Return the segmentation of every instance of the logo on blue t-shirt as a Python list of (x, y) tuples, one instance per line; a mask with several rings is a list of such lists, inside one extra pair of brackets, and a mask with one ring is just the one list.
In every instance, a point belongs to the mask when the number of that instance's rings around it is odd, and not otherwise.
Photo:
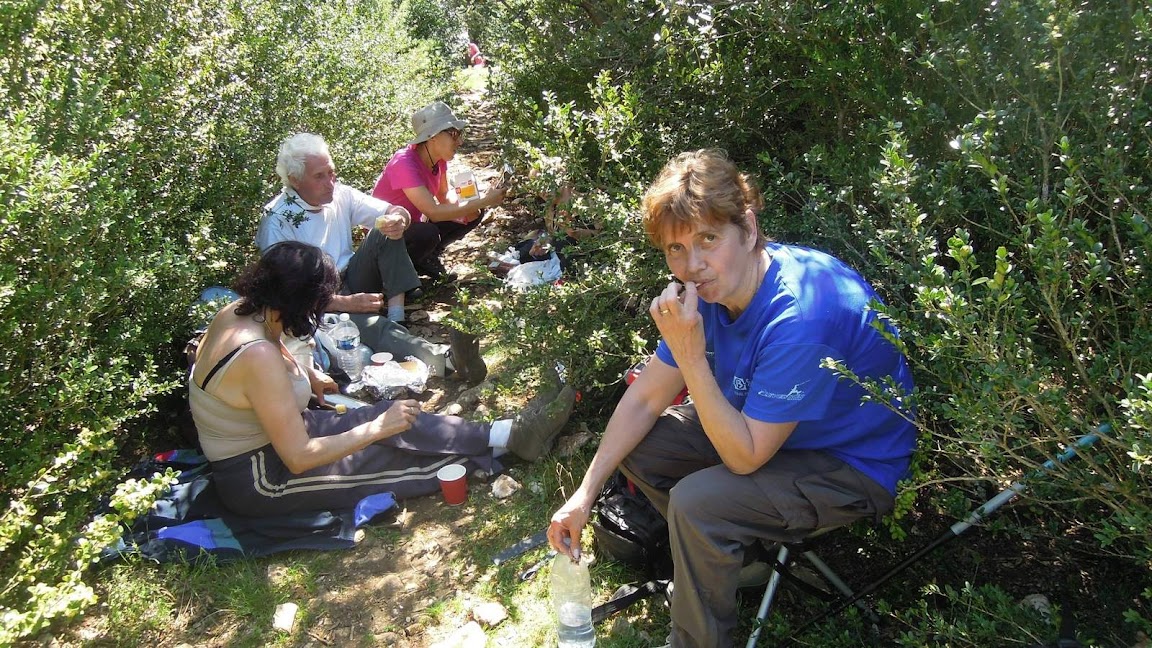
[(794, 385), (788, 393), (776, 393), (763, 390), (758, 392), (759, 396), (772, 399), (790, 401), (798, 401), (803, 400), (806, 395), (805, 391), (801, 390), (801, 387), (811, 380), (809, 380)]
[(732, 385), (734, 390), (737, 395), (744, 395), (748, 391), (749, 385), (749, 380), (746, 378), (738, 376), (734, 376), (732, 380)]

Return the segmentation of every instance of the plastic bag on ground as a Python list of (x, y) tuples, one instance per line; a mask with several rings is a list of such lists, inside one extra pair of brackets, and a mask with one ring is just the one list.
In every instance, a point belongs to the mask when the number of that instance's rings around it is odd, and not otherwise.
[(364, 368), (359, 381), (349, 385), (346, 391), (350, 394), (357, 393), (362, 395), (366, 394), (370, 400), (375, 401), (384, 399), (391, 400), (401, 399), (410, 394), (418, 394), (424, 392), (430, 372), (428, 365), (413, 356), (409, 356), (402, 362), (391, 360), (381, 365), (372, 365)]
[(509, 270), (505, 280), (510, 286), (520, 289), (524, 289), (534, 286), (554, 282), (562, 276), (562, 272), (559, 259), (555, 252), (552, 252), (547, 260), (523, 263)]

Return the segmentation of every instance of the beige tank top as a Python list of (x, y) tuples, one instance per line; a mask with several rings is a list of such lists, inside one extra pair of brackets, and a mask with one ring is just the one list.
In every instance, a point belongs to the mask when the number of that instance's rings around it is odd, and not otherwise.
[[(209, 461), (218, 461), (239, 455), (261, 447), (269, 443), (269, 438), (261, 426), (254, 410), (237, 408), (209, 393), (189, 379), (189, 400), (191, 412), (196, 426), (202, 450)], [(298, 373), (290, 376), (297, 408), (302, 411), (307, 407), (311, 393), (311, 387), (306, 373), (297, 361)], [(225, 373), (238, 356), (255, 343), (269, 340), (252, 340), (244, 344), (213, 373), (209, 375), (208, 380), (218, 374)]]

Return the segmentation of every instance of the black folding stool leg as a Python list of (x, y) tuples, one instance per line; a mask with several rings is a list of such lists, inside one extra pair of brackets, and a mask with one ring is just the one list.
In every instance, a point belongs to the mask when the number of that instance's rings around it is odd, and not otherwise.
[[(832, 527), (817, 530), (799, 543), (792, 544), (782, 543), (777, 553), (775, 562), (772, 566), (772, 574), (767, 585), (758, 610), (754, 628), (745, 648), (754, 648), (758, 639), (782, 579), (782, 570), (787, 569), (793, 551), (798, 550), (817, 571), (846, 598), (850, 598), (855, 594), (835, 572), (803, 543), (838, 527)], [(872, 612), (862, 600), (857, 600), (856, 605), (869, 616), (873, 616)]]

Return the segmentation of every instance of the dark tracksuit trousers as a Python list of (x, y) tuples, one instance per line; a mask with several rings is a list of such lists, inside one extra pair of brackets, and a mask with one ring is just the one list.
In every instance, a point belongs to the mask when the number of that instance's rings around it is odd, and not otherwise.
[[(493, 474), (501, 470), (489, 447), (491, 424), (468, 421), (459, 417), (421, 413), (410, 429), (400, 434), (372, 444), (340, 460), (295, 475), (288, 470), (270, 444), (240, 455), (212, 463), (214, 478), (222, 499), (231, 510), (242, 515), (271, 516), (309, 510), (350, 509), (365, 496), (391, 491), (398, 500), (437, 492), (440, 486), (435, 473), (446, 464), (465, 463), (471, 472), (478, 469)], [(376, 417), (388, 409), (393, 401), (383, 400), (378, 403), (339, 414), (331, 410), (307, 410), (302, 414), (308, 434), (313, 438), (339, 434)]]

